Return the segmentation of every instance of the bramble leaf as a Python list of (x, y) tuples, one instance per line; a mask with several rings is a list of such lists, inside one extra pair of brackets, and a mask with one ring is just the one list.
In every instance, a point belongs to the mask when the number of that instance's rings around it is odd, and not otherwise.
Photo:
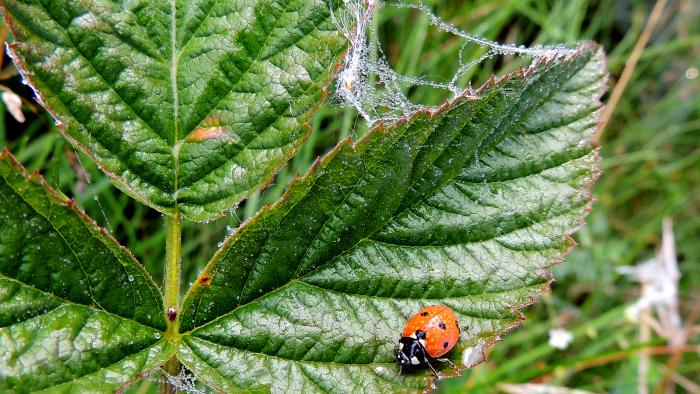
[(61, 132), (76, 146), (90, 155), (124, 192), (168, 215), (179, 209), (188, 219), (205, 220), (216, 217), (268, 182), (308, 135), (307, 119), (323, 97), (323, 87), (345, 43), (331, 22), (328, 0), (247, 0), (243, 1), (191, 0), (113, 2), (104, 0), (4, 0), (2, 10), (18, 41), (9, 47), (16, 64), (48, 110), (59, 120)]
[(0, 391), (29, 392), (44, 390), (52, 392), (111, 392), (145, 372), (162, 364), (173, 354), (172, 348), (161, 335), (166, 326), (160, 291), (143, 268), (126, 249), (120, 246), (71, 202), (58, 195), (37, 176), (30, 177), (6, 150), (0, 157)]
[(379, 125), (354, 145), (347, 139), (320, 161), (308, 175), (295, 181), (280, 201), (258, 214), (235, 232), (213, 258), (185, 297), (181, 326), (183, 338), (178, 350), (180, 360), (202, 379), (221, 391), (254, 390), (321, 392), (351, 392), (422, 391), (433, 379), (429, 370), (399, 375), (394, 352), (406, 317), (429, 304), (444, 304), (456, 310), (462, 329), (462, 340), (450, 356), (458, 365), (470, 364), (470, 354), (480, 352), (523, 319), (519, 310), (548, 288), (550, 275), (546, 269), (562, 259), (573, 243), (568, 236), (580, 225), (591, 204), (590, 188), (597, 176), (598, 153), (591, 138), (597, 127), (606, 77), (604, 55), (592, 44), (582, 44), (574, 54), (536, 61), (527, 69), (489, 82), (473, 96), (461, 96), (434, 112), (419, 112), (392, 125)]

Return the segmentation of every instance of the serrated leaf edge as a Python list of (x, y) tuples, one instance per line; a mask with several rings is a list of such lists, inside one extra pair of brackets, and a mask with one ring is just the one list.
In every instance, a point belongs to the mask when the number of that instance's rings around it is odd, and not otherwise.
[[(441, 114), (461, 100), (478, 100), (480, 94), (497, 87), (506, 81), (515, 78), (525, 79), (534, 72), (541, 61), (546, 65), (557, 60), (569, 61), (587, 51), (591, 51), (591, 58), (601, 56), (604, 60), (605, 56), (600, 45), (586, 40), (577, 46), (576, 50), (567, 55), (555, 58), (535, 59), (531, 65), (526, 68), (521, 67), (500, 77), (492, 76), (470, 96), (466, 91), (434, 109), (422, 109), (408, 114), (389, 125), (382, 122), (373, 127), (366, 135), (354, 142), (351, 137), (344, 138), (329, 152), (322, 157), (317, 158), (304, 176), (297, 175), (290, 183), (282, 196), (272, 204), (267, 204), (256, 214), (238, 227), (224, 242), (211, 258), (210, 263), (216, 260), (228, 245), (235, 240), (240, 232), (268, 211), (286, 202), (290, 195), (290, 191), (296, 184), (313, 181), (315, 170), (331, 160), (344, 149), (348, 147), (354, 152), (358, 144), (378, 133), (387, 132), (409, 121), (422, 114), (426, 114), (430, 117)], [(502, 340), (501, 337), (524, 323), (525, 316), (522, 310), (530, 305), (535, 304), (540, 296), (550, 291), (554, 279), (549, 269), (565, 261), (566, 257), (577, 244), (571, 235), (585, 224), (585, 218), (592, 208), (595, 199), (592, 193), (592, 188), (602, 173), (598, 165), (601, 159), (599, 143), (596, 138), (602, 125), (599, 117), (594, 132), (583, 139), (594, 147), (589, 154), (593, 154), (593, 163), (590, 180), (580, 189), (584, 196), (585, 203), (577, 226), (568, 229), (562, 236), (567, 246), (557, 257), (549, 261), (544, 269), (537, 270), (545, 281), (521, 303), (509, 305), (517, 321), (493, 333), (481, 346), (482, 356), (477, 364), (467, 367), (457, 368), (453, 373), (442, 377), (459, 376), (459, 372), (471, 368), (488, 360), (487, 350)], [(212, 280), (217, 271), (209, 272), (210, 264), (208, 263), (187, 292), (182, 302), (190, 297), (203, 277), (208, 277), (208, 281)], [(433, 391), (437, 377), (428, 375), (425, 393)], [(605, 73), (603, 82), (598, 92), (599, 97), (606, 91), (607, 73)], [(244, 305), (240, 305), (232, 310), (205, 323), (209, 324), (234, 311)], [(605, 106), (598, 98), (597, 111), (603, 110)], [(203, 325), (199, 325), (181, 335), (187, 335)]]
[[(127, 181), (107, 168), (89, 149), (74, 138), (65, 130), (64, 123), (56, 111), (48, 105), (43, 95), (37, 87), (28, 69), (15, 49), (17, 42), (10, 43), (6, 42), (6, 51), (23, 79), (32, 90), (36, 100), (56, 121), (55, 126), (63, 136), (74, 146), (89, 157), (110, 179), (117, 188), (138, 201), (170, 217), (178, 216), (178, 203), (176, 198), (174, 207), (164, 207), (153, 203), (136, 189), (132, 188)], [(331, 83), (336, 77), (342, 66), (343, 55), (330, 67), (333, 71), (329, 72), (327, 80), (321, 82), (321, 97), (312, 108), (307, 111), (307, 115), (302, 123), (302, 127), (306, 128), (304, 135), (296, 141), (289, 156), (285, 158), (277, 165), (269, 168), (269, 174), (262, 183), (248, 191), (246, 197), (239, 201), (243, 201), (254, 192), (262, 190), (269, 186), (274, 180), (277, 174), (298, 152), (301, 146), (309, 137), (312, 131), (310, 120), (326, 100), (329, 94), (328, 89)], [(1, 2), (0, 9), (4, 23), (8, 24), (13, 35), (17, 35), (17, 27), (15, 22)], [(222, 218), (226, 215), (226, 209), (217, 214), (201, 215), (194, 217), (184, 217), (196, 222), (205, 222)], [(175, 168), (179, 168), (179, 161), (175, 163)]]
[[(146, 269), (143, 266), (134, 256), (129, 249), (119, 243), (107, 230), (102, 227), (93, 219), (86, 214), (77, 204), (74, 199), (67, 198), (50, 186), (39, 172), (29, 173), (26, 169), (14, 156), (6, 147), (0, 154), (0, 161), (6, 161), (30, 182), (33, 182), (39, 185), (54, 198), (73, 212), (91, 229), (95, 230), (121, 252), (124, 256), (132, 261), (134, 265), (153, 286), (152, 288), (157, 290), (157, 299), (162, 299), (162, 295), (157, 285)], [(64, 302), (77, 305), (81, 305), (61, 298), (51, 294), (52, 297), (63, 300)], [(158, 329), (143, 324), (137, 321), (133, 320), (134, 322), (158, 331)], [(126, 318), (107, 311), (104, 311), (120, 318)], [(110, 250), (112, 250), (111, 246), (101, 241)]]

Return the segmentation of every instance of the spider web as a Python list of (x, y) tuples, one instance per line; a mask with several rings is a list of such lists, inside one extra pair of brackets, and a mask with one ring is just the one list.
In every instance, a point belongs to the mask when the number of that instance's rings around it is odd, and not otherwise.
[(174, 375), (169, 373), (163, 369), (160, 370), (161, 374), (153, 378), (149, 378), (149, 380), (158, 384), (158, 385), (167, 384), (179, 393), (194, 394), (205, 394), (211, 391), (206, 388), (207, 387), (199, 383), (195, 375), (185, 368), (183, 366), (177, 375)]
[[(337, 80), (336, 95), (340, 102), (355, 108), (370, 126), (378, 122), (391, 122), (420, 110), (437, 108), (432, 106), (414, 103), (406, 95), (406, 87), (416, 87), (425, 86), (449, 92), (455, 98), (461, 95), (475, 95), (471, 82), (465, 87), (460, 87), (458, 83), (472, 68), (493, 57), (507, 55), (515, 55), (533, 58), (532, 64), (571, 53), (573, 50), (562, 45), (526, 47), (499, 43), (470, 34), (442, 20), (432, 12), (430, 8), (420, 3), (391, 2), (390, 7), (414, 9), (428, 16), (431, 24), (439, 30), (457, 37), (463, 41), (459, 54), (458, 69), (448, 82), (439, 82), (423, 77), (413, 77), (399, 74), (392, 68), (382, 50), (376, 31), (371, 28), (375, 12), (386, 4), (376, 0), (343, 0), (344, 6), (339, 10), (332, 10), (332, 17), (336, 26), (349, 42), (348, 52), (341, 65)], [(475, 44), (486, 49), (486, 53), (475, 59), (465, 60), (463, 54), (466, 44)]]

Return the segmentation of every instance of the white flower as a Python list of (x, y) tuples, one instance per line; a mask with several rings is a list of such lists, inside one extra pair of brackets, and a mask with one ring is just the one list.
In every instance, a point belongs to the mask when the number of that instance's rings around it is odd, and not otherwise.
[(554, 348), (562, 350), (566, 349), (573, 340), (574, 336), (571, 332), (565, 329), (561, 328), (555, 328), (549, 330), (549, 339), (548, 344)]

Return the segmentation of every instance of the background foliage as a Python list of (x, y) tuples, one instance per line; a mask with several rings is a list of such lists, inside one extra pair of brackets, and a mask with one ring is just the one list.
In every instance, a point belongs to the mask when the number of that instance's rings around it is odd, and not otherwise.
[[(700, 4), (692, 0), (669, 1), (602, 138), (603, 174), (594, 192), (598, 199), (584, 229), (576, 237), (580, 245), (556, 271), (553, 292), (538, 305), (528, 309), (525, 325), (509, 335), (490, 353), (489, 361), (440, 386), (443, 392), (491, 392), (504, 389), (498, 383), (542, 382), (593, 391), (636, 392), (640, 349), (664, 345), (666, 341), (652, 336), (651, 342), (640, 343), (638, 325), (624, 319), (624, 310), (640, 295), (638, 285), (617, 274), (614, 267), (635, 264), (654, 256), (661, 239), (661, 222), (664, 217), (673, 217), (678, 257), (682, 276), (679, 289), (682, 319), (690, 326), (700, 324), (700, 271), (700, 110), (700, 60)], [(0, 111), (0, 145), (6, 145), (30, 171), (39, 170), (53, 186), (72, 198), (122, 243), (130, 248), (154, 278), (161, 278), (166, 234), (161, 215), (115, 189), (90, 160), (75, 152), (54, 128), (52, 118), (31, 101), (32, 93), (18, 78), (6, 56), (2, 59), (1, 82), (25, 98), (26, 123), (19, 124), (6, 111)], [(426, 1), (445, 20), (468, 31), (490, 39), (529, 45), (590, 39), (601, 43), (608, 54), (613, 86), (618, 79), (652, 9), (654, 1), (622, 0), (523, 1), (519, 0), (464, 1), (438, 0)], [(354, 112), (334, 104), (321, 109), (312, 120), (313, 134), (270, 186), (237, 208), (234, 214), (207, 224), (183, 223), (183, 264), (185, 283), (191, 282), (217, 247), (216, 243), (264, 204), (276, 200), (294, 175), (306, 172), (314, 160), (347, 135), (362, 136), (367, 130)], [(400, 73), (418, 76), (445, 77), (453, 73), (460, 45), (430, 27), (427, 18), (407, 10), (387, 10), (375, 19), (388, 57)], [(700, 385), (700, 356), (696, 351), (683, 353), (679, 363), (666, 352), (653, 357), (648, 376), (650, 387), (661, 391), (676, 374)], [(551, 327), (564, 327), (576, 334), (573, 343), (563, 352), (547, 345), (548, 332)], [(471, 78), (476, 85), (496, 69), (513, 68), (513, 59), (501, 59), (477, 68)], [(420, 89), (410, 92), (414, 101), (437, 103), (444, 97), (434, 90)], [(132, 390), (148, 392), (156, 387), (148, 381)], [(700, 344), (698, 331), (687, 342)]]

